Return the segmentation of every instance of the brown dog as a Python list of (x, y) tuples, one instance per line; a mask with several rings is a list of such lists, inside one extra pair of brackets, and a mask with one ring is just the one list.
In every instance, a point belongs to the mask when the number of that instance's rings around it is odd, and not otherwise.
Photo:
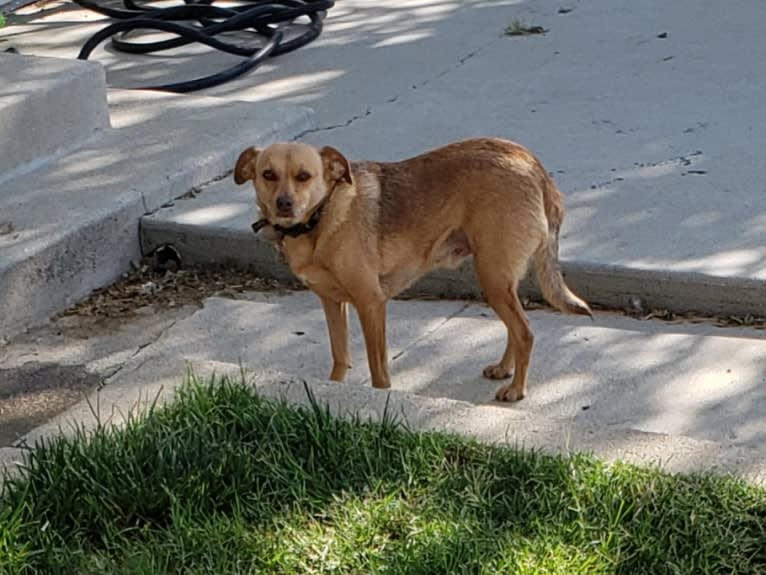
[(319, 150), (301, 143), (279, 143), (262, 150), (249, 147), (237, 160), (234, 177), (237, 184), (253, 181), (262, 218), (252, 229), (268, 226), (294, 274), (319, 296), (327, 318), (333, 361), (331, 380), (342, 381), (350, 365), (348, 334), (348, 302), (355, 306), (363, 329), (373, 386), (380, 388), (390, 387), (386, 342), (386, 303), (431, 269), (456, 266), (473, 254), (475, 270), (487, 300), (507, 327), (508, 343), (499, 364), (488, 366), (482, 374), (489, 379), (506, 379), (513, 373), (512, 383), (499, 389), (496, 398), (510, 402), (524, 398), (533, 337), (516, 289), (533, 258), (539, 285), (546, 299), (559, 310), (569, 313), (591, 315), (588, 305), (567, 288), (558, 267), (558, 237), (563, 215), (562, 196), (537, 158), (519, 144), (499, 139), (475, 139), (454, 143), (398, 163), (359, 162), (351, 164), (336, 150), (327, 146)]

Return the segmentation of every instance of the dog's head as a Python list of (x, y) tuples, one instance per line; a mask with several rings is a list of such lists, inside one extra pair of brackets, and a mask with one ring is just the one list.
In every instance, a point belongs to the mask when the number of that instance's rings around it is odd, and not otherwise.
[(263, 216), (272, 224), (288, 227), (303, 222), (313, 210), (341, 180), (352, 184), (351, 172), (348, 161), (340, 152), (328, 146), (319, 150), (303, 143), (275, 143), (265, 149), (249, 148), (242, 152), (236, 164), (234, 175), (235, 182), (240, 185), (252, 180), (256, 191), (257, 202)]

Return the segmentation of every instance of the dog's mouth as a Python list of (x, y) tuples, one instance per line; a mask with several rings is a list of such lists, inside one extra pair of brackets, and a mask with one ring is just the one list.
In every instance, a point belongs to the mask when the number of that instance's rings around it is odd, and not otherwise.
[(295, 208), (285, 209), (278, 209), (274, 206), (269, 207), (263, 204), (259, 204), (257, 212), (263, 221), (267, 221), (271, 225), (278, 225), (284, 227), (289, 227), (295, 224), (298, 220)]
[(288, 227), (298, 223), (298, 219), (293, 211), (277, 211), (273, 223), (284, 227)]

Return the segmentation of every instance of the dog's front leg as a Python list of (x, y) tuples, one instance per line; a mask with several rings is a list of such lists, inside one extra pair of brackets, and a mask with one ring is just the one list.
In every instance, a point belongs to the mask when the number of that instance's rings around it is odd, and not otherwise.
[(330, 339), (333, 362), (333, 367), (330, 376), (330, 380), (342, 382), (348, 370), (351, 366), (349, 346), (348, 303), (342, 302), (337, 302), (320, 296), (326, 319)]
[(354, 302), (363, 331), (373, 387), (382, 389), (389, 388), (390, 384), (388, 369), (386, 334), (386, 299), (381, 299)]

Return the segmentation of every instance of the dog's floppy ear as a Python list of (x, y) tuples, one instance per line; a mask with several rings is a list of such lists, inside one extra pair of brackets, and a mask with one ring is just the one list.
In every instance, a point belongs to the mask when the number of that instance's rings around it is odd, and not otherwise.
[(261, 150), (257, 148), (251, 147), (243, 151), (237, 160), (234, 172), (234, 180), (236, 184), (240, 185), (255, 178), (255, 169), (257, 157)]
[(351, 172), (348, 160), (337, 150), (329, 146), (325, 146), (320, 151), (324, 166), (325, 176), (332, 181), (337, 181), (342, 179), (351, 185), (352, 181)]

